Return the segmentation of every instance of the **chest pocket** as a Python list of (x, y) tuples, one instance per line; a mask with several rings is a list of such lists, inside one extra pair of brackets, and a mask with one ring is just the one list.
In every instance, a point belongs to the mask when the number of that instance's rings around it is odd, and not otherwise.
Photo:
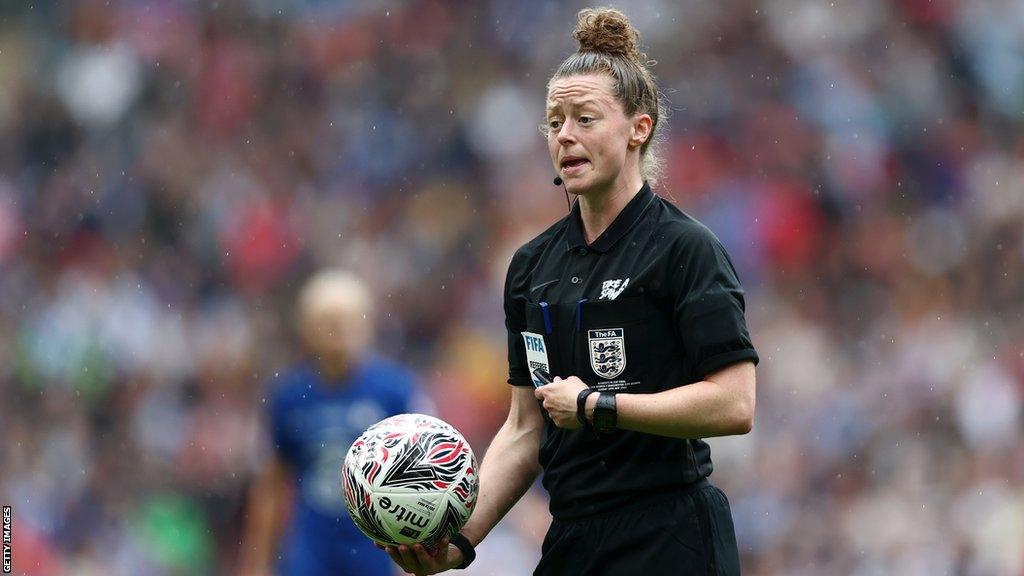
[(546, 314), (540, 305), (532, 303), (526, 303), (526, 319), (527, 331), (542, 336), (551, 376), (567, 377), (571, 368), (571, 359), (568, 353), (570, 349), (569, 344), (565, 340), (569, 335), (567, 331), (571, 326), (566, 316), (566, 307), (561, 305), (548, 305)]
[(669, 321), (647, 297), (638, 296), (613, 300), (586, 302), (580, 308), (579, 328), (574, 348), (577, 375), (591, 386), (613, 391), (640, 392), (655, 392), (665, 387), (658, 377), (674, 348), (674, 338)]

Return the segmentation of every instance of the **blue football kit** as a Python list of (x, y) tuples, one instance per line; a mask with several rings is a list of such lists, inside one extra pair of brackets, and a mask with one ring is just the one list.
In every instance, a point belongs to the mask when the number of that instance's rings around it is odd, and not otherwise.
[(296, 496), (280, 552), (279, 573), (285, 576), (376, 576), (393, 572), (391, 559), (356, 528), (345, 509), (341, 479), (341, 466), (349, 447), (369, 426), (391, 415), (429, 410), (412, 372), (392, 362), (379, 358), (371, 358), (358, 363), (345, 381), (333, 383), (325, 381), (312, 364), (301, 364), (281, 376), (273, 395), (270, 410), (270, 428), (276, 454), (291, 470), (296, 480)]

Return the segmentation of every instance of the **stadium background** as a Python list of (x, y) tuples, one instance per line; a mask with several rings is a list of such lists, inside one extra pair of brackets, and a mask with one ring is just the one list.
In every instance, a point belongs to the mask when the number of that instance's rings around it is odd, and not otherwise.
[[(501, 284), (510, 253), (566, 210), (538, 132), (547, 75), (574, 46), (568, 33), (581, 2), (237, 0), (3, 2), (0, 18), (0, 497), (14, 507), (15, 571), (30, 574), (228, 574), (236, 556), (245, 490), (265, 449), (261, 419), (269, 379), (296, 354), (290, 304), (302, 279), (321, 266), (349, 266), (374, 284), (380, 303), (380, 347), (415, 367), (447, 419), (463, 430), (480, 453), (507, 410)], [(713, 228), (731, 251), (748, 294), (748, 320), (761, 356), (757, 426), (747, 437), (714, 441), (717, 481), (732, 500), (747, 575), (1024, 575), (1024, 138), (1024, 4), (1007, 0), (685, 1), (618, 3), (638, 25), (675, 111), (666, 137), (667, 185), (678, 204)], [(546, 523), (543, 497), (534, 493), (484, 546), (475, 574), (523, 574), (532, 566)]]

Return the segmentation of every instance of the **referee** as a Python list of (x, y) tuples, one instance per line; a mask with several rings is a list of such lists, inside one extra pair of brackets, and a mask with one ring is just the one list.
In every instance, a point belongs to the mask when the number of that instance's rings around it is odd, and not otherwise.
[(756, 355), (745, 324), (743, 292), (727, 253), (710, 230), (651, 191), (648, 182), (658, 166), (650, 147), (662, 112), (660, 92), (638, 47), (639, 35), (623, 14), (613, 8), (581, 11), (575, 36), (580, 48), (562, 63), (548, 84), (545, 133), (559, 182), (579, 198), (567, 216), (518, 250), (512, 259), (504, 291), (512, 399), (509, 417), (492, 442), (481, 467), (481, 490), (475, 514), (451, 543), (429, 551), (418, 545), (388, 549), (390, 556), (406, 571), (422, 575), (469, 565), (474, 547), (520, 498), (542, 470), (553, 518), (535, 575), (739, 575), (739, 557), (729, 505), (723, 492), (706, 480), (713, 470), (709, 446), (700, 438), (748, 433), (754, 420)]

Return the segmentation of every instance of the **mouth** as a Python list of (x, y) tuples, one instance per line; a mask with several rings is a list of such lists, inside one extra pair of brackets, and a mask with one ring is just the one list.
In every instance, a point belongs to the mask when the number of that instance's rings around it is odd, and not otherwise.
[(568, 156), (563, 158), (560, 164), (561, 169), (567, 173), (577, 171), (585, 165), (590, 163), (587, 159), (573, 156)]

